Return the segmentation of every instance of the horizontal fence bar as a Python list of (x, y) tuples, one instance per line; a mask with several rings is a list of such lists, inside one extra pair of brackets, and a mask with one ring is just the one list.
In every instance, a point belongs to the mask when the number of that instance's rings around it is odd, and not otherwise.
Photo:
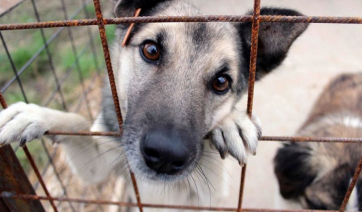
[[(50, 198), (54, 201), (69, 202), (84, 203), (88, 204), (107, 205), (114, 205), (122, 207), (138, 207), (137, 203), (116, 202), (112, 201), (104, 200), (92, 200), (77, 198), (54, 197)], [(142, 203), (142, 206), (146, 208), (174, 209), (190, 210), (211, 211), (237, 211), (237, 208), (228, 208), (210, 207), (190, 206), (174, 205), (152, 204), (148, 204)], [(242, 211), (245, 212), (339, 212), (332, 210), (294, 210), (272, 209), (267, 209), (247, 208), (243, 208)], [(0, 195), (1, 198), (14, 198), (30, 200), (50, 200), (46, 196), (42, 196), (23, 194), (15, 194), (11, 192), (2, 192)]]
[[(207, 16), (157, 16), (135, 17), (109, 18), (104, 18), (103, 20), (104, 24), (138, 23), (173, 22), (252, 22), (252, 15), (236, 16), (221, 16), (209, 15)], [(327, 23), (350, 24), (362, 24), (362, 17), (337, 17), (315, 16), (266, 16), (260, 15), (260, 22), (282, 22), (305, 23)], [(97, 19), (79, 19), (77, 20), (70, 20), (54, 21), (42, 22), (24, 23), (4, 24), (0, 24), (0, 30), (17, 30), (24, 29), (47, 28), (62, 27), (81, 26), (98, 25)]]
[(297, 137), (277, 136), (264, 136), (262, 137), (261, 137), (260, 141), (268, 141), (295, 142), (314, 142), (333, 143), (362, 143), (362, 138), (350, 138), (330, 137)]
[[(259, 141), (265, 141), (298, 142), (314, 142), (335, 143), (362, 143), (362, 138), (351, 138), (329, 137), (295, 137), (289, 136), (291, 137), (285, 136), (262, 136)], [(121, 137), (121, 134), (118, 132), (94, 132), (86, 131), (74, 132), (54, 131), (50, 131), (45, 134), (50, 135), (56, 135), (77, 136), (106, 136)]]
[(108, 136), (117, 137), (121, 137), (121, 134), (118, 132), (87, 132), (83, 131), (77, 132), (69, 132), (53, 131), (49, 131), (45, 134), (48, 135), (57, 135), (74, 136)]
[(362, 17), (345, 17), (325, 16), (269, 16), (261, 15), (260, 17), (260, 21), (263, 22), (283, 22), (304, 23), (326, 23), (345, 24), (362, 24)]

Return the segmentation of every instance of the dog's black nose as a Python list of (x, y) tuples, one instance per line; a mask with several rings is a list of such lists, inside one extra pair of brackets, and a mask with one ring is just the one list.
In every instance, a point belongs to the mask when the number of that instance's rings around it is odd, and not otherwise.
[(182, 141), (182, 137), (177, 135), (177, 133), (171, 133), (159, 132), (149, 132), (144, 139), (141, 144), (141, 151), (143, 155), (146, 164), (150, 168), (158, 173), (171, 174), (169, 175), (175, 174), (184, 169), (187, 165), (189, 161), (191, 153), (190, 149), (185, 142)]

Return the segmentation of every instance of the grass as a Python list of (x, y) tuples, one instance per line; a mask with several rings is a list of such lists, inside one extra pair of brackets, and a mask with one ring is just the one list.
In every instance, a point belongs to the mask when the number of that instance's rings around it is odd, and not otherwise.
[[(41, 38), (40, 31), (37, 32), (30, 35), (32, 43), (31, 45), (25, 45), (16, 47), (12, 52), (12, 47), (9, 47), (10, 54), (17, 70), (19, 70), (43, 45), (43, 42)], [(7, 55), (5, 51), (0, 53), (0, 75), (2, 76), (0, 81), (8, 79), (14, 76), (13, 68), (12, 67)], [(45, 70), (44, 64), (46, 64), (47, 58), (45, 51), (42, 51), (39, 56), (37, 60), (39, 71)], [(23, 74), (30, 78), (34, 76), (31, 75), (32, 72), (26, 72)]]
[[(48, 160), (47, 154), (45, 153), (40, 140), (35, 140), (33, 141), (27, 145), (28, 149), (32, 154), (34, 160), (38, 167), (44, 167), (46, 164)], [(29, 174), (32, 169), (32, 168), (24, 151), (22, 148), (19, 148), (16, 153), (16, 155), (25, 172)]]

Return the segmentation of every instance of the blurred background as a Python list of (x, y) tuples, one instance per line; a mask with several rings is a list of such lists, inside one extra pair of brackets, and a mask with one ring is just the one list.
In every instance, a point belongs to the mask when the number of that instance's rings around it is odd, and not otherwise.
[[(8, 104), (28, 100), (29, 102), (64, 110), (80, 112), (91, 120), (98, 114), (102, 77), (106, 77), (103, 55), (97, 26), (79, 27), (2, 31), (2, 41), (0, 49), (0, 88)], [(314, 102), (328, 81), (340, 73), (362, 72), (362, 26), (350, 24), (310, 24), (309, 28), (293, 45), (287, 58), (277, 70), (256, 84), (254, 104), (254, 113), (260, 117), (263, 129), (263, 135), (274, 136), (293, 136), (306, 118)], [(53, 196), (69, 195), (75, 197), (111, 199), (117, 201), (122, 198), (122, 192), (118, 191), (111, 192), (116, 184), (123, 184), (113, 176), (105, 185), (84, 188), (71, 173), (65, 164), (66, 160), (56, 146), (52, 146), (47, 142), (32, 142), (29, 146), (50, 187)], [(46, 0), (0, 0), (0, 24), (72, 19), (95, 18), (93, 1), (79, 0), (66, 0), (62, 1)], [(299, 208), (284, 201), (279, 194), (277, 182), (273, 172), (272, 160), (280, 143), (274, 142), (260, 142), (257, 156), (249, 158), (243, 207), (252, 208)], [(361, 16), (362, 1), (358, 0), (302, 0), (262, 0), (260, 5), (270, 7), (282, 7), (295, 9), (306, 15), (319, 16)], [(204, 14), (223, 15), (241, 15), (252, 9), (253, 0), (188, 0), (199, 8)], [(101, 211), (109, 208), (93, 205), (60, 203), (61, 211)], [(43, 190), (38, 188), (36, 179), (21, 149), (18, 149), (16, 153), (40, 194)], [(240, 167), (227, 167), (234, 177), (236, 194), (238, 190)], [(105, 17), (112, 17), (110, 0), (102, 0), (102, 6)], [(115, 26), (109, 25), (106, 30), (109, 43), (113, 43)], [(225, 203), (225, 207), (235, 207), (237, 196)], [(25, 95), (24, 96), (14, 74), (14, 70), (18, 72)], [(34, 11), (34, 1), (39, 16)], [(58, 90), (57, 81), (62, 83)], [(49, 162), (49, 156), (55, 159)], [(44, 46), (44, 40), (49, 43)], [(118, 211), (117, 207), (111, 210)]]

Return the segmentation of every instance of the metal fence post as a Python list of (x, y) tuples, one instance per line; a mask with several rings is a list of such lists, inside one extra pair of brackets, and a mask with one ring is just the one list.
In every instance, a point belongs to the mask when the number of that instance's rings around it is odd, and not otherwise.
[[(0, 148), (0, 168), (1, 172), (0, 177), (0, 193), (4, 194), (5, 192), (14, 193), (36, 194), (19, 161), (18, 160), (13, 150), (9, 145), (4, 147)], [(16, 212), (20, 211), (23, 212), (45, 212), (44, 208), (39, 200), (31, 200), (8, 198), (0, 198), (0, 210), (7, 212), (7, 211)]]

